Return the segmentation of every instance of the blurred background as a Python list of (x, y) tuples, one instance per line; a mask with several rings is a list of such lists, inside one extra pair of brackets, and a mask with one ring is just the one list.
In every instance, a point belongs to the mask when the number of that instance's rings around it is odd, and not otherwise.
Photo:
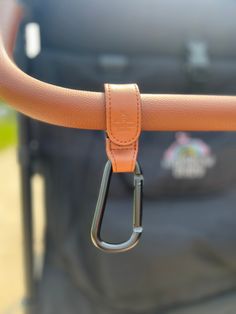
[[(17, 113), (4, 103), (0, 101), (0, 218), (0, 309), (0, 314), (23, 314), (25, 306), (25, 291), (24, 268), (22, 228), (21, 197), (19, 168), (17, 150), (18, 144), (17, 119)], [(33, 179), (34, 201), (33, 205), (34, 211), (34, 217), (37, 221), (34, 231), (34, 248), (36, 255), (36, 263), (38, 271), (42, 265), (43, 237), (44, 220), (43, 213), (44, 212), (42, 203), (43, 197), (42, 179), (38, 176)]]

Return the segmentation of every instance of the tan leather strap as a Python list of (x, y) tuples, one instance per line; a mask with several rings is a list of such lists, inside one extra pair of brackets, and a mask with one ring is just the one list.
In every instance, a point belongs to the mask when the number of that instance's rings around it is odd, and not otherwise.
[(106, 121), (106, 130), (107, 134), (106, 143), (106, 152), (112, 164), (113, 172), (133, 172), (135, 167), (138, 150), (138, 141), (141, 130), (141, 104), (139, 91), (136, 84), (127, 84), (123, 85), (105, 84)]

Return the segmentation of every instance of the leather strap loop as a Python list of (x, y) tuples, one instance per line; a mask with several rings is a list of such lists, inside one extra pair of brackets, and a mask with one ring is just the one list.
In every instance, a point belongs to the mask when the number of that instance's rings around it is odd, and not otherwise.
[(105, 84), (106, 119), (106, 129), (107, 133), (106, 146), (106, 152), (112, 164), (113, 172), (134, 172), (138, 150), (138, 140), (141, 130), (141, 104), (139, 91), (136, 84), (127, 84), (123, 85)]

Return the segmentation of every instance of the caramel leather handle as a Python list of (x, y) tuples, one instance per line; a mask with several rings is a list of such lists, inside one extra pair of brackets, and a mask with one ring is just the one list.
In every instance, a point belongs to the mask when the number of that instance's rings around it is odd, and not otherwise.
[[(42, 82), (31, 77), (22, 72), (14, 63), (9, 55), (17, 28), (20, 21), (20, 7), (12, 0), (3, 0), (2, 6), (0, 10), (0, 97), (6, 102), (20, 112), (35, 119), (60, 126), (85, 129), (105, 130), (106, 126), (105, 115), (105, 100), (104, 93), (74, 90), (59, 87)], [(183, 95), (141, 94), (142, 112), (142, 130), (181, 130), (224, 131), (236, 130), (236, 97), (232, 96), (213, 96)]]

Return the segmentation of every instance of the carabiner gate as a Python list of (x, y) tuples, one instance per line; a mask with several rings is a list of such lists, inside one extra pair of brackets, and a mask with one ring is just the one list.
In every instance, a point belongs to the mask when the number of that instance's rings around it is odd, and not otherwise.
[(106, 205), (107, 198), (110, 184), (112, 173), (112, 165), (109, 159), (105, 166), (100, 189), (97, 203), (93, 220), (91, 230), (91, 237), (92, 241), (96, 247), (105, 252), (111, 253), (115, 253), (124, 252), (129, 250), (135, 246), (138, 242), (143, 231), (142, 224), (142, 196), (143, 176), (138, 162), (137, 161), (134, 173), (134, 190), (133, 213), (133, 231), (131, 237), (126, 241), (122, 243), (115, 244), (104, 242), (101, 238), (101, 229), (103, 217)]

